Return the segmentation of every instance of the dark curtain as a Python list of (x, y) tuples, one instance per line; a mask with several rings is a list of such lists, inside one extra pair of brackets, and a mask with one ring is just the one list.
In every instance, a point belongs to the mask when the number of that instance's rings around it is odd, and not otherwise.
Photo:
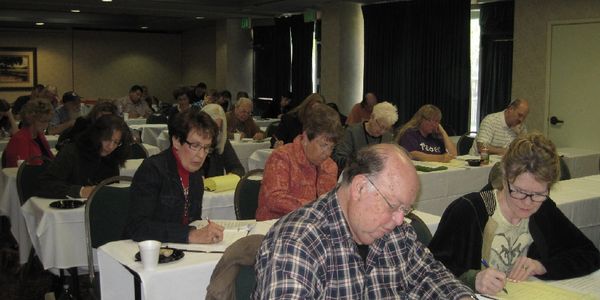
[(373, 92), (381, 99), (392, 102), (398, 107), (400, 124), (408, 121), (423, 104), (434, 104), (442, 110), (444, 126), (450, 131), (466, 133), (469, 119), (470, 79), (469, 43), (470, 39), (470, 0), (449, 1), (445, 0), (416, 0), (409, 2), (401, 2), (363, 6), (365, 35), (364, 92)]
[(300, 101), (312, 93), (312, 52), (314, 28), (314, 22), (304, 22), (303, 15), (295, 15), (290, 18), (292, 42), (292, 72), (291, 79), (292, 91), (296, 99)]
[(278, 101), (281, 95), (290, 90), (290, 72), (291, 68), (290, 63), (290, 26), (289, 21), (285, 18), (277, 18), (275, 21), (275, 26), (262, 26), (253, 28), (253, 36), (255, 71), (254, 89), (256, 97), (268, 97)]
[(481, 32), (480, 57), (480, 108), (479, 113), (480, 119), (491, 113), (503, 110), (511, 102), (512, 64), (514, 8), (514, 2), (510, 1), (498, 2), (481, 4), (480, 9), (480, 28)]

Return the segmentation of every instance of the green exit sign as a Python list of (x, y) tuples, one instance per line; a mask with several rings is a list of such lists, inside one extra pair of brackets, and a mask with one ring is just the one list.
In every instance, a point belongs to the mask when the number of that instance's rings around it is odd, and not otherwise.
[(251, 27), (251, 23), (250, 18), (249, 18), (245, 17), (247, 18), (242, 18), (241, 21), (241, 28), (244, 29), (250, 29)]

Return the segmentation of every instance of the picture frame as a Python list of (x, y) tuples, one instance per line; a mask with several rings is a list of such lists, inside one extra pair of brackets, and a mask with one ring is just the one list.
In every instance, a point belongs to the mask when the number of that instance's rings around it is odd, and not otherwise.
[(31, 90), (37, 83), (37, 48), (9, 47), (0, 47), (0, 90), (6, 91), (11, 90)]

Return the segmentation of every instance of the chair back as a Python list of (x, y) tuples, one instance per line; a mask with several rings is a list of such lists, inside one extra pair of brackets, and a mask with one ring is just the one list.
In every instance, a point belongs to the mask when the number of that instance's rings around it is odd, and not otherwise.
[[(236, 215), (236, 219), (240, 220), (255, 219), (256, 210), (258, 206), (258, 197), (262, 180), (263, 169), (256, 169), (250, 171), (243, 176), (237, 184), (234, 196), (234, 206)], [(259, 181), (256, 177), (260, 177)]]
[(458, 155), (465, 155), (469, 153), (470, 149), (471, 148), (474, 141), (474, 137), (470, 136), (470, 133), (465, 133), (467, 134), (462, 135), (457, 142), (457, 149)]
[(140, 143), (132, 143), (130, 146), (130, 153), (128, 159), (144, 159), (148, 157), (148, 153), (144, 146)]
[(44, 156), (35, 156), (30, 158), (22, 163), (18, 168), (16, 181), (17, 185), (17, 191), (21, 205), (22, 205), (30, 198), (37, 195), (40, 189), (39, 177), (47, 168), (50, 164), (51, 160)]
[(560, 181), (564, 180), (568, 180), (572, 178), (571, 175), (570, 171), (568, 167), (563, 158), (564, 157), (559, 157), (560, 169)]
[(167, 124), (168, 122), (168, 117), (163, 114), (151, 114), (146, 120), (146, 124)]
[[(94, 270), (93, 253), (92, 249), (97, 248), (106, 243), (122, 239), (124, 230), (128, 217), (130, 198), (130, 192), (129, 185), (133, 178), (129, 176), (115, 176), (104, 180), (95, 187), (86, 202), (85, 213), (86, 242), (88, 257), (88, 263), (90, 282), (94, 282)], [(114, 186), (107, 186), (116, 182), (124, 182), (129, 184)]]
[(265, 130), (266, 137), (272, 137), (273, 135), (276, 131), (280, 123), (280, 121), (276, 121), (268, 125), (266, 131)]
[(256, 284), (256, 277), (253, 266), (249, 266), (243, 265), (245, 266), (240, 266), (239, 272), (235, 280), (235, 291), (236, 299), (250, 299), (253, 291)]
[(405, 216), (405, 218), (407, 218), (411, 220), (410, 224), (414, 229), (417, 235), (417, 239), (425, 246), (427, 246), (431, 240), (432, 239), (432, 235), (429, 229), (422, 219), (413, 213), (411, 211), (411, 213)]
[(2, 168), (6, 168), (6, 151), (2, 151), (1, 158), (1, 166)]

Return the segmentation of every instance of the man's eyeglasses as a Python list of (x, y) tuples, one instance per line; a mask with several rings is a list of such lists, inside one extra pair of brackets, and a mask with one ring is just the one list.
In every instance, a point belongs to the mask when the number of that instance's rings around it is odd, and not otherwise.
[(212, 153), (213, 149), (211, 144), (204, 145), (197, 143), (191, 143), (186, 140), (186, 141), (183, 142), (186, 143), (193, 152), (197, 152), (201, 150), (201, 149), (204, 150), (205, 153), (208, 154)]
[(414, 209), (412, 206), (406, 207), (404, 205), (400, 204), (396, 207), (394, 207), (391, 203), (381, 192), (368, 176), (365, 176), (365, 177), (383, 199), (389, 207), (392, 213), (396, 212), (396, 211), (400, 210), (403, 214), (405, 216), (411, 213)]
[(544, 201), (548, 198), (548, 194), (530, 193), (525, 193), (521, 191), (512, 189), (510, 184), (507, 179), (507, 185), (509, 192), (509, 193), (512, 198), (520, 200), (525, 200), (528, 196), (532, 202), (540, 203)]

